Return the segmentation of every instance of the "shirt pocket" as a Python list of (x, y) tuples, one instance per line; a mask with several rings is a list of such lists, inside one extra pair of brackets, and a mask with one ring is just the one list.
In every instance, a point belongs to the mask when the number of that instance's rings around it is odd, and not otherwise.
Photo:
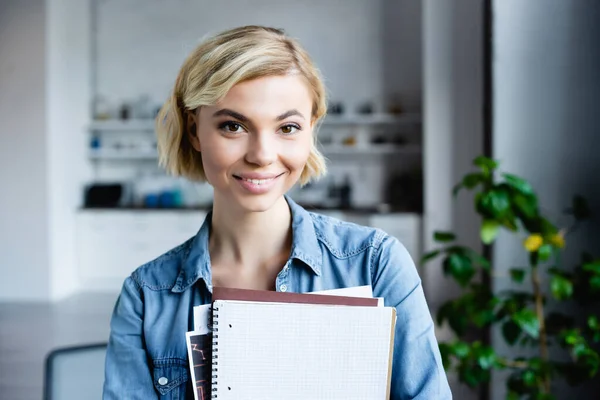
[(186, 396), (186, 385), (188, 381), (188, 376), (187, 363), (185, 360), (171, 359), (164, 360), (153, 360), (153, 380), (155, 388), (160, 397), (161, 400), (185, 400)]

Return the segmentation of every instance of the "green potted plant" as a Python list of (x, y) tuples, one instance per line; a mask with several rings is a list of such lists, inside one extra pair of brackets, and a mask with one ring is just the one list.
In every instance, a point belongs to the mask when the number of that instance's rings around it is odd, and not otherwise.
[[(466, 174), (454, 190), (455, 195), (461, 190), (475, 191), (474, 206), (481, 219), (480, 237), (484, 245), (492, 245), (501, 229), (523, 238), (523, 251), (528, 254), (528, 265), (510, 268), (509, 272), (515, 288), (496, 293), (485, 283), (494, 269), (489, 260), (473, 249), (456, 244), (457, 236), (451, 232), (435, 232), (434, 239), (441, 246), (423, 256), (423, 264), (439, 258), (445, 275), (457, 282), (463, 289), (460, 296), (449, 300), (439, 308), (436, 317), (438, 324), (448, 324), (456, 338), (447, 342), (439, 342), (445, 369), (456, 371), (460, 381), (474, 388), (488, 382), (493, 369), (508, 370), (507, 390), (509, 399), (554, 399), (555, 382), (562, 379), (573, 385), (592, 379), (599, 373), (600, 357), (594, 346), (600, 341), (600, 325), (598, 313), (593, 307), (600, 299), (600, 259), (594, 259), (590, 254), (583, 254), (579, 265), (569, 268), (561, 264), (560, 256), (571, 228), (558, 228), (541, 212), (536, 195), (531, 185), (520, 177), (498, 171), (498, 161), (479, 156), (473, 161), (478, 171)], [(483, 340), (473, 339), (473, 332), (482, 332), (497, 324), (509, 346), (534, 348), (527, 357), (512, 357), (501, 354)], [(575, 225), (589, 217), (590, 211), (583, 198), (576, 196), (567, 212), (571, 215)], [(567, 303), (577, 306), (582, 319), (557, 311), (555, 305)]]

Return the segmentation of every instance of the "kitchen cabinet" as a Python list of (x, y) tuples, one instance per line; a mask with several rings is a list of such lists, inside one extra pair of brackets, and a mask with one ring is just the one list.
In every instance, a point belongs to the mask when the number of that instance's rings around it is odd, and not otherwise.
[(78, 277), (80, 286), (84, 289), (95, 290), (119, 290), (124, 280), (136, 268), (150, 261), (194, 236), (198, 231), (204, 220), (206, 213), (202, 211), (161, 211), (85, 210), (79, 212), (77, 220)]
[[(194, 236), (200, 228), (206, 215), (206, 211), (172, 210), (81, 210), (78, 214), (77, 226), (78, 276), (80, 287), (85, 290), (118, 291), (124, 280), (136, 268), (150, 261)], [(379, 214), (355, 213), (338, 210), (328, 210), (321, 213), (343, 220), (382, 229), (402, 242), (416, 262), (420, 256), (421, 217), (417, 214), (399, 213)]]

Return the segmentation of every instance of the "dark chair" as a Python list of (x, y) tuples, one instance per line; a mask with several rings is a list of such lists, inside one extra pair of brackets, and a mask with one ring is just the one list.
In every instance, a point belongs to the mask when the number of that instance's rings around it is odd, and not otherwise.
[(104, 366), (107, 343), (93, 344), (60, 348), (52, 350), (46, 357), (44, 383), (44, 400), (72, 400), (101, 399), (104, 379)]

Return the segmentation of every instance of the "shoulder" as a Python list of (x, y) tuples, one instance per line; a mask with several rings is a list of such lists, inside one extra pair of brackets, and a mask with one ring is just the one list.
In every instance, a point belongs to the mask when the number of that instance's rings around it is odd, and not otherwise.
[(192, 247), (193, 238), (190, 239), (178, 246), (169, 250), (156, 258), (140, 266), (133, 271), (130, 278), (141, 288), (145, 287), (154, 290), (161, 290), (172, 289), (177, 281), (181, 268), (189, 253)]
[(382, 244), (391, 237), (384, 231), (380, 229), (366, 226), (355, 223), (343, 221), (336, 218), (312, 212), (309, 212), (313, 222), (317, 239), (324, 245), (335, 255), (339, 257), (348, 257), (370, 249), (378, 250)]

